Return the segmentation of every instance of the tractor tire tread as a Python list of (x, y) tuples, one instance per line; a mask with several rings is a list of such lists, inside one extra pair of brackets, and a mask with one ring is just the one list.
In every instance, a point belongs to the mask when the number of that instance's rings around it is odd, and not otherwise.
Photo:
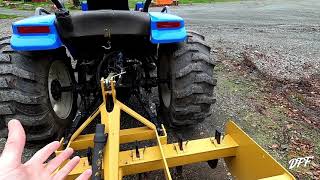
[(214, 78), (213, 70), (216, 63), (210, 57), (210, 46), (205, 41), (205, 37), (196, 32), (192, 31), (188, 33), (186, 42), (178, 44), (176, 48), (173, 51), (171, 56), (173, 60), (171, 67), (175, 67), (172, 71), (174, 84), (172, 82), (172, 101), (168, 109), (170, 118), (169, 123), (172, 126), (185, 126), (197, 124), (201, 122), (206, 118), (211, 115), (211, 104), (215, 104), (216, 100), (213, 96), (214, 87), (217, 83), (216, 78)]
[(6, 136), (8, 131), (7, 128), (7, 123), (12, 119), (18, 119), (21, 123), (24, 126), (28, 141), (34, 141), (43, 140), (54, 137), (58, 132), (61, 127), (61, 125), (55, 121), (53, 113), (48, 109), (48, 96), (45, 92), (44, 88), (47, 80), (46, 77), (42, 71), (42, 69), (47, 68), (49, 64), (49, 60), (32, 60), (28, 57), (15, 51), (11, 51), (6, 42), (5, 46), (3, 42), (9, 39), (1, 39), (4, 41), (0, 41), (0, 133), (1, 137)]

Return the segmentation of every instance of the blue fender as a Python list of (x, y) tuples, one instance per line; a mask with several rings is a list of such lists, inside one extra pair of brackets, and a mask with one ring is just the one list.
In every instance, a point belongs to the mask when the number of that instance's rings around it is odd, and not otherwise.
[[(166, 13), (158, 12), (149, 12), (150, 17), (151, 21), (151, 35), (150, 39), (153, 44), (171, 43), (182, 42), (186, 39), (187, 35), (186, 30), (184, 26), (184, 21), (181, 17)], [(162, 22), (175, 22), (179, 23), (179, 26), (175, 27), (167, 28), (159, 28), (157, 24)]]
[[(12, 27), (13, 31), (13, 34), (10, 41), (11, 45), (11, 46), (14, 50), (21, 51), (27, 51), (44, 50), (55, 49), (60, 47), (63, 45), (59, 36), (57, 30), (55, 26), (55, 19), (56, 19), (55, 15), (44, 15), (42, 16), (35, 16), (24, 19), (13, 23)], [(45, 33), (19, 33), (18, 28), (19, 27), (35, 27), (38, 26), (45, 26), (49, 27), (49, 32)]]
[[(11, 40), (11, 46), (14, 50), (21, 51), (30, 51), (47, 50), (59, 48), (63, 45), (55, 26), (55, 15), (46, 15), (42, 16), (35, 16), (24, 19), (16, 22), (12, 24), (13, 34)], [(158, 12), (149, 12), (151, 23), (151, 30), (150, 41), (154, 44), (171, 43), (182, 42), (186, 39), (187, 35), (184, 25), (184, 20), (180, 17), (171, 14)], [(44, 26), (49, 27), (50, 32), (44, 33), (19, 33), (18, 28), (21, 27), (35, 27), (38, 26)], [(159, 29), (159, 23), (174, 23), (179, 26), (169, 27), (163, 26)]]

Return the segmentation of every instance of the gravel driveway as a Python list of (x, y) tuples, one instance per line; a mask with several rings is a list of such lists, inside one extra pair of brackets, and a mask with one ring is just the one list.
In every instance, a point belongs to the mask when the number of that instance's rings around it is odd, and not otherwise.
[[(261, 74), (271, 79), (296, 81), (319, 73), (320, 57), (320, 27), (319, 23), (320, 15), (320, 0), (306, 0), (302, 1), (294, 0), (258, 0), (256, 1), (244, 1), (225, 3), (204, 4), (198, 5), (184, 5), (177, 7), (171, 7), (170, 10), (184, 18), (188, 27), (193, 30), (201, 32), (205, 35), (207, 40), (213, 46), (212, 56), (216, 61), (221, 62), (228, 59), (242, 63), (245, 58), (249, 59)], [(215, 128), (222, 129), (227, 118), (232, 114), (237, 114), (245, 119), (256, 104), (253, 104), (251, 100), (247, 98), (248, 94), (255, 96), (261, 96), (258, 86), (256, 81), (260, 82), (255, 73), (243, 74), (236, 72), (237, 69), (230, 68), (226, 65), (217, 65), (218, 84), (216, 93), (217, 95), (217, 103), (212, 109), (214, 115), (208, 118), (204, 123), (193, 128), (184, 130), (183, 135), (185, 139), (213, 136)], [(216, 170), (211, 170), (205, 163), (198, 165), (189, 165), (184, 168), (184, 173), (185, 179), (228, 179), (230, 178), (222, 162)], [(245, 120), (242, 122), (242, 127), (260, 143), (266, 148), (273, 140), (268, 141), (268, 136), (274, 132), (255, 132), (251, 129), (259, 129), (255, 126), (249, 127), (243, 123), (251, 124)], [(13, 20), (0, 20), (0, 37), (10, 33), (10, 24)], [(284, 164), (287, 159), (282, 161), (282, 157), (288, 156), (289, 151), (281, 152), (271, 150), (269, 152)], [(24, 159), (28, 159), (41, 145), (29, 145), (26, 150)], [(152, 179), (161, 179), (159, 175), (155, 173)], [(0, 151), (3, 146), (4, 139), (0, 139)], [(176, 140), (175, 135), (170, 135), (171, 142)], [(259, 140), (260, 135), (267, 140)], [(152, 8), (153, 11), (159, 11), (159, 8)]]
[(230, 50), (230, 53), (240, 53), (244, 51), (244, 48), (249, 48), (253, 54), (257, 54), (261, 53), (266, 56), (254, 58), (254, 62), (258, 67), (258, 69), (273, 77), (281, 79), (289, 79), (296, 80), (300, 78), (307, 77), (320, 71), (320, 26), (319, 22), (320, 16), (320, 0), (261, 0), (259, 1), (243, 1), (230, 3), (184, 6), (177, 8), (171, 8), (172, 12), (176, 13), (185, 19), (189, 25), (205, 34), (215, 47), (219, 47), (222, 45)]

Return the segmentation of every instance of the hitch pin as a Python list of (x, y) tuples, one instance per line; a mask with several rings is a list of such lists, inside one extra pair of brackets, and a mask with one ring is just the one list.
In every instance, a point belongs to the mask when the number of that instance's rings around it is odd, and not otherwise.
[(120, 73), (115, 75), (110, 78), (112, 80), (114, 80), (114, 78), (119, 76), (121, 79), (121, 75), (126, 73), (126, 71), (124, 71)]
[(121, 75), (125, 74), (127, 72), (125, 71), (122, 72), (118, 74), (112, 75), (114, 76), (108, 77), (109, 78), (105, 79), (105, 83), (108, 85), (109, 85), (111, 80), (112, 82), (116, 76), (117, 78), (119, 76), (121, 79)]

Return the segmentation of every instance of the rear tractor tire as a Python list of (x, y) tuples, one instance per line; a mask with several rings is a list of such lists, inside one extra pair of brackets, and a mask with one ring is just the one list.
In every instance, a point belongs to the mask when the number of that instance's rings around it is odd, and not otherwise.
[(166, 79), (165, 83), (160, 81), (158, 88), (159, 92), (161, 118), (174, 127), (193, 125), (201, 122), (211, 114), (210, 108), (213, 103), (215, 103), (215, 99), (213, 96), (213, 92), (216, 81), (213, 74), (214, 62), (210, 57), (210, 47), (207, 45), (203, 36), (196, 32), (190, 31), (186, 41), (181, 43), (160, 47), (159, 55), (158, 76), (160, 79)]
[(71, 86), (74, 81), (74, 76), (70, 70), (71, 66), (67, 65), (68, 60), (50, 60), (54, 57), (44, 58), (37, 58), (25, 55), (12, 51), (9, 43), (0, 42), (0, 136), (4, 138), (7, 134), (7, 123), (12, 119), (16, 119), (20, 121), (24, 127), (26, 132), (28, 141), (34, 141), (52, 139), (62, 132), (65, 127), (71, 122), (75, 115), (76, 109), (76, 95), (71, 91), (63, 92), (59, 91), (59, 87)]

